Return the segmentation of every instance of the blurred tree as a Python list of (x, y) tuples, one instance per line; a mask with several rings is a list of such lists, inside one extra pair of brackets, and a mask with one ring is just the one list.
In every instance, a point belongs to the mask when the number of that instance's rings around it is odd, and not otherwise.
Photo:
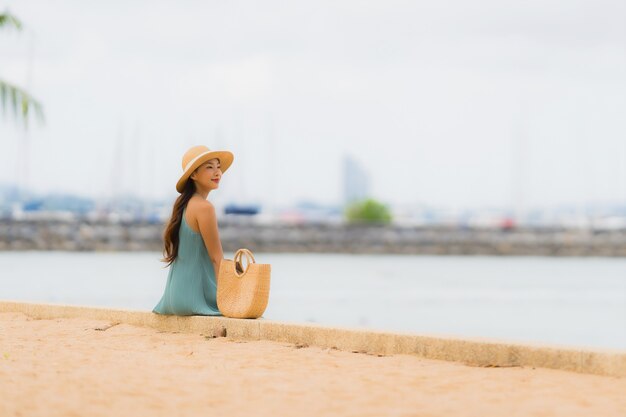
[[(33, 110), (41, 122), (43, 119), (43, 113), (41, 104), (36, 100), (26, 91), (15, 85), (0, 79), (0, 106), (5, 114), (9, 105), (12, 107), (15, 117), (23, 121), (25, 129), (28, 125), (29, 115)], [(0, 14), (0, 28), (8, 27), (12, 27), (17, 30), (22, 30), (22, 25), (21, 21), (7, 11)]]
[(387, 206), (371, 198), (351, 203), (346, 209), (345, 213), (347, 220), (351, 223), (390, 223), (392, 218), (389, 210)]

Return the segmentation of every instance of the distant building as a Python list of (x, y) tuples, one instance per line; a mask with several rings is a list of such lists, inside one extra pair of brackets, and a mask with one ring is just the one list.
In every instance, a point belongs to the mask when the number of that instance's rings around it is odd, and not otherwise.
[(369, 196), (370, 190), (370, 181), (368, 173), (365, 170), (351, 155), (345, 155), (342, 163), (343, 185), (343, 200), (345, 205), (353, 201), (363, 199)]

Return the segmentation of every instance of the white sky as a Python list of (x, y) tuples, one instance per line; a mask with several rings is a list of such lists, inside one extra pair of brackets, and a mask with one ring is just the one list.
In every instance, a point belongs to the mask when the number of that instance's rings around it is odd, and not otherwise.
[[(18, 179), (38, 192), (67, 191), (95, 197), (126, 191), (145, 197), (173, 197), (183, 152), (195, 143), (233, 151), (236, 159), (212, 199), (281, 204), (307, 199), (323, 203), (341, 202), (341, 156), (348, 151), (370, 172), (373, 196), (391, 204), (417, 203), (454, 208), (505, 207), (518, 202), (528, 207), (607, 202), (626, 204), (626, 1), (606, 1), (355, 1), (66, 1), (0, 1), (0, 11), (8, 7), (27, 27), (21, 34), (6, 29), (0, 33), (0, 77), (25, 86), (44, 104), (46, 124), (21, 134), (11, 117), (0, 119), (0, 182), (15, 183)], [(29, 142), (27, 166), (18, 144)]]

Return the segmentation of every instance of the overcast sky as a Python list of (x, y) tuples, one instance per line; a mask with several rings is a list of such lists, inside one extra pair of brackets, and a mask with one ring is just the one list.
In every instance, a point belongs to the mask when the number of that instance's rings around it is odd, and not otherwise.
[[(305, 199), (327, 204), (341, 202), (341, 156), (349, 152), (371, 174), (371, 195), (391, 204), (423, 204), (453, 208), (523, 205), (527, 207), (547, 207), (559, 204), (626, 203), (626, 1), (606, 1), (362, 1), (66, 1), (0, 1), (0, 10), (9, 9), (25, 23), (24, 32), (0, 31), (0, 77), (25, 87), (44, 104), (46, 123), (21, 134), (11, 117), (0, 120), (0, 183), (21, 181), (38, 192), (67, 191), (95, 197), (130, 191), (142, 197), (174, 197), (182, 153), (194, 144), (233, 151), (236, 158), (212, 200), (285, 204)], [(18, 144), (29, 143), (28, 159)]]

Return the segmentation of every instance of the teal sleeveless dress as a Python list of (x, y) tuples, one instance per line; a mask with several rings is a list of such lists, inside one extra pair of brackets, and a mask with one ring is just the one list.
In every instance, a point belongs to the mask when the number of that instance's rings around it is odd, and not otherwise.
[(170, 267), (163, 296), (151, 312), (167, 315), (222, 315), (218, 309), (216, 300), (217, 286), (214, 268), (201, 235), (190, 228), (185, 219), (185, 206), (179, 230), (179, 247), (177, 257)]

